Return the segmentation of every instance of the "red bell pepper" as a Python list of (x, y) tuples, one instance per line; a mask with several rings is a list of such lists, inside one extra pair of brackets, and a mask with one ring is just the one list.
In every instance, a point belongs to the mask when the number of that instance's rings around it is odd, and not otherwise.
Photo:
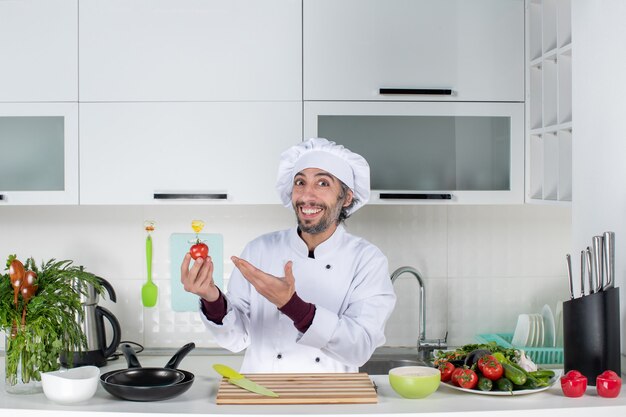
[(611, 370), (607, 370), (597, 376), (596, 381), (596, 387), (598, 395), (602, 397), (610, 398), (614, 398), (618, 396), (621, 389), (621, 385), (622, 381), (618, 374)]
[(581, 397), (585, 393), (587, 386), (587, 378), (578, 371), (576, 370), (570, 370), (569, 372), (560, 378), (562, 390), (565, 396), (570, 397)]

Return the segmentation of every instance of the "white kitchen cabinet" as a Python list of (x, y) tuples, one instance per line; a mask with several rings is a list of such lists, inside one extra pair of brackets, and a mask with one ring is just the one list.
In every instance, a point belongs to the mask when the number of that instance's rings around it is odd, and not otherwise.
[(301, 100), (302, 92), (302, 33), (301, 0), (133, 0), (80, 0), (80, 101), (278, 101)]
[(223, 203), (246, 204), (280, 203), (275, 189), (276, 173), (281, 152), (302, 139), (301, 102), (211, 102), (207, 103), (80, 103), (80, 146), (81, 204), (114, 204)]
[(524, 176), (524, 103), (398, 102), (305, 102), (304, 119), (305, 137), (324, 137), (343, 145), (366, 158), (370, 166), (372, 194), (370, 204), (523, 204)]
[[(304, 100), (393, 100), (524, 101), (524, 0), (303, 0)], [(381, 94), (381, 89), (395, 89), (389, 94)]]
[(527, 120), (526, 125), (528, 134), (526, 140), (527, 165), (526, 202), (571, 205), (572, 195), (572, 57), (571, 0), (527, 0), (527, 95), (526, 106)]
[(78, 204), (78, 103), (0, 103), (0, 205)]
[(0, 2), (0, 102), (47, 102), (78, 101), (78, 0), (10, 0)]

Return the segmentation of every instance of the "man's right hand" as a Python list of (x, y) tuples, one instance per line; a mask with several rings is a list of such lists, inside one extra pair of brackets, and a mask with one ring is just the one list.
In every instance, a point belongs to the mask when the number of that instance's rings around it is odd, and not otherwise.
[(216, 301), (219, 297), (220, 292), (213, 280), (213, 274), (214, 266), (211, 257), (199, 258), (195, 260), (193, 266), (189, 268), (192, 257), (188, 252), (185, 256), (181, 265), (181, 280), (184, 290), (199, 296), (207, 301), (211, 302)]

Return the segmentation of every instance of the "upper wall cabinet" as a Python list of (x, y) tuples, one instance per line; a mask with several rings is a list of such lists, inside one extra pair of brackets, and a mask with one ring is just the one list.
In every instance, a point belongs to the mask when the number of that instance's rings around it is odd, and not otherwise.
[(30, 102), (41, 101), (45, 102), (78, 101), (78, 18), (78, 0), (12, 0), (0, 2), (0, 102)]
[(80, 103), (80, 161), (80, 197), (81, 204), (127, 204), (218, 203), (250, 204), (279, 203), (278, 193), (274, 190), (280, 153), (298, 141), (302, 131), (302, 106), (300, 102), (242, 102), (160, 103)]
[(304, 40), (304, 100), (448, 100), (471, 101), (524, 101), (524, 0), (304, 0)]
[(5, 103), (0, 105), (0, 143), (2, 147), (0, 154), (0, 205), (43, 204), (78, 204), (78, 103)]
[(300, 0), (133, 0), (80, 0), (80, 101), (264, 101), (301, 100), (302, 54), (302, 8)]

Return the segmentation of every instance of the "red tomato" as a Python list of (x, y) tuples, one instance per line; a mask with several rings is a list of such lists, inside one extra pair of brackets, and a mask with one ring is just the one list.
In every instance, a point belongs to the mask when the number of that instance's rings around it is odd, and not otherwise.
[(453, 373), (455, 369), (455, 367), (452, 363), (448, 362), (441, 363), (438, 367), (441, 373), (441, 381), (444, 382), (450, 381)]
[(602, 397), (610, 398), (614, 398), (618, 396), (620, 392), (622, 380), (615, 371), (607, 370), (597, 376), (596, 381), (596, 387), (598, 395)]
[(457, 367), (452, 371), (450, 382), (451, 382), (456, 385), (458, 385), (457, 379), (463, 374), (464, 368), (462, 367)]
[(487, 355), (480, 358), (477, 364), (478, 368), (481, 372), (485, 378), (495, 381), (501, 378), (503, 374), (503, 367), (499, 361), (495, 357), (491, 355)]
[(581, 397), (585, 393), (587, 386), (587, 378), (578, 371), (576, 370), (572, 370), (568, 372), (568, 373), (561, 377), (561, 384), (562, 390), (565, 396), (570, 397)]
[(478, 377), (475, 371), (468, 368), (466, 369), (461, 369), (461, 373), (457, 377), (456, 383), (461, 387), (468, 389), (472, 389), (476, 387), (478, 383)]
[(194, 260), (200, 258), (200, 257), (205, 258), (208, 256), (209, 249), (207, 245), (203, 243), (199, 242), (190, 247), (190, 253), (192, 257)]

